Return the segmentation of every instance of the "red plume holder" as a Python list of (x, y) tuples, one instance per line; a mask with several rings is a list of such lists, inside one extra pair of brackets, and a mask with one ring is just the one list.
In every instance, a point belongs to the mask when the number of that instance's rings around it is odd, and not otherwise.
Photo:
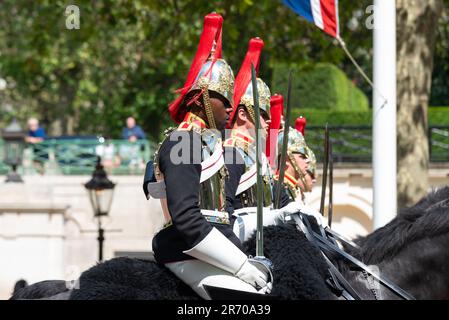
[(295, 122), (295, 129), (300, 132), (303, 136), (305, 139), (305, 132), (306, 122), (306, 118), (305, 118), (301, 116), (297, 118)]

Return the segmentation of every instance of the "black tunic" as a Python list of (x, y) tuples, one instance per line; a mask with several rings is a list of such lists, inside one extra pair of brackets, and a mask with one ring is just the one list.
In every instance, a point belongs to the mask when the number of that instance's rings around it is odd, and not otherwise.
[[(159, 152), (159, 168), (164, 177), (165, 182), (168, 208), (172, 219), (173, 224), (163, 229), (156, 234), (152, 243), (156, 261), (160, 263), (166, 263), (191, 259), (195, 258), (183, 253), (183, 251), (191, 249), (205, 238), (214, 226), (236, 245), (241, 249), (241, 244), (238, 238), (234, 234), (230, 225), (210, 223), (202, 216), (199, 205), (199, 195), (201, 168), (201, 163), (193, 163), (193, 158), (198, 158), (198, 154), (193, 155), (193, 147), (199, 140), (193, 143), (194, 139), (201, 139), (200, 135), (193, 131), (188, 131), (188, 137), (190, 140), (190, 146), (188, 160), (184, 163), (177, 164), (170, 156), (173, 147), (178, 144), (178, 141), (171, 141), (167, 138), (163, 143)], [(180, 156), (185, 149), (177, 147), (176, 154)], [(217, 244), (217, 250), (219, 250), (219, 244)]]

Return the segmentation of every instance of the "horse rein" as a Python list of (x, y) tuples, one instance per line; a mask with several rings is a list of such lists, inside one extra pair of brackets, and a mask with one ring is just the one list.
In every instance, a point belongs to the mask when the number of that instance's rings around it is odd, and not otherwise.
[[(351, 255), (339, 248), (335, 240), (327, 235), (323, 227), (319, 225), (322, 235), (315, 232), (312, 228), (309, 221), (304, 216), (301, 212), (292, 216), (296, 223), (298, 228), (305, 234), (306, 238), (316, 246), (325, 257), (325, 259), (329, 267), (329, 270), (333, 279), (338, 279), (341, 283), (340, 285), (336, 285), (337, 289), (343, 287), (344, 296), (351, 295), (353, 299), (361, 299), (359, 294), (352, 287), (326, 255), (324, 251), (336, 253), (360, 268), (365, 275), (368, 285), (370, 285), (368, 277), (368, 274), (372, 276), (398, 296), (403, 299), (408, 300), (416, 300), (413, 296), (393, 283), (384, 276), (379, 275), (370, 270), (370, 268), (365, 264)], [(369, 289), (374, 296), (375, 299), (379, 299), (377, 293), (375, 293), (375, 289), (369, 286)], [(348, 241), (351, 246), (357, 245)], [(339, 236), (340, 240), (345, 238)], [(336, 234), (333, 230), (331, 234)]]

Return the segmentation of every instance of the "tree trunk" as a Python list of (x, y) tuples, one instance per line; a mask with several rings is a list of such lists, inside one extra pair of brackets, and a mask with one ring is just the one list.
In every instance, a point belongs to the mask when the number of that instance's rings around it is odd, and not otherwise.
[(397, 178), (398, 194), (398, 208), (414, 204), (428, 192), (428, 179), (429, 149), (427, 137), (428, 129), (427, 112), (431, 83), (434, 51), (439, 19), (443, 8), (442, 0), (396, 0), (397, 12), (397, 52), (398, 56), (397, 75), (397, 150), (398, 172)]

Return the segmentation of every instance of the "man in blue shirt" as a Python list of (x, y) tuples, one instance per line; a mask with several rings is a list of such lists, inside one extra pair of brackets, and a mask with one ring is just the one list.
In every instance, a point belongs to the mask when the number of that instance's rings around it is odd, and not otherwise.
[(139, 139), (145, 139), (145, 134), (141, 128), (140, 126), (136, 125), (135, 119), (133, 117), (129, 117), (126, 122), (127, 126), (122, 130), (122, 139), (125, 139), (130, 141), (133, 142)]
[(26, 142), (33, 144), (39, 143), (46, 139), (46, 135), (45, 130), (41, 127), (39, 127), (39, 121), (35, 118), (30, 118), (28, 121), (28, 134), (25, 138)]
[(31, 147), (33, 151), (33, 161), (36, 169), (41, 175), (44, 174), (44, 163), (48, 158), (48, 152), (46, 144), (41, 144), (47, 137), (44, 128), (40, 127), (38, 119), (34, 118), (30, 118), (27, 123), (28, 125), (28, 133), (25, 139), (26, 142), (32, 145)]

